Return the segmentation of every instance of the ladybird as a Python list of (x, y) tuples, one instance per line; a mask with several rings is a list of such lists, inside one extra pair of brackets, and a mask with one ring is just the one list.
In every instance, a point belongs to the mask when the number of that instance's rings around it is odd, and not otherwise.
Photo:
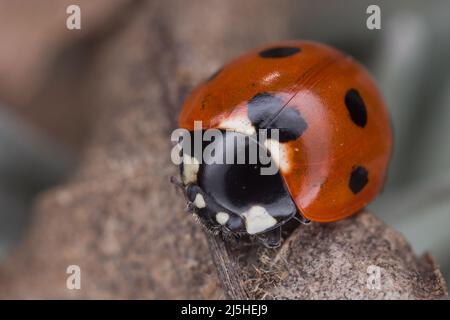
[[(253, 147), (266, 149), (277, 166), (277, 174), (263, 176), (260, 170), (265, 164), (217, 164), (198, 161), (192, 154), (183, 155), (193, 161), (180, 165), (182, 182), (188, 202), (202, 222), (210, 227), (233, 233), (254, 235), (265, 240), (267, 246), (278, 246), (281, 240), (281, 226), (293, 218), (302, 221), (330, 222), (340, 220), (358, 212), (372, 201), (383, 188), (392, 146), (392, 132), (387, 108), (374, 81), (365, 68), (351, 57), (327, 45), (308, 41), (285, 41), (252, 50), (221, 68), (208, 79), (196, 87), (184, 102), (179, 117), (179, 127), (196, 134), (195, 121), (201, 121), (201, 130), (216, 129), (223, 135), (201, 145), (202, 150), (212, 145), (219, 155), (235, 152), (244, 153)], [(278, 140), (251, 138), (261, 129), (278, 129)], [(242, 145), (229, 147), (228, 142), (240, 137), (248, 137)]]

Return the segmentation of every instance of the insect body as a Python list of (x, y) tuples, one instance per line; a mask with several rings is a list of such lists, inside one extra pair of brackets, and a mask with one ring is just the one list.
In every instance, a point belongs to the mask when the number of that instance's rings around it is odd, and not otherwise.
[[(280, 227), (291, 218), (324, 222), (340, 220), (359, 211), (375, 198), (383, 187), (392, 146), (392, 136), (389, 118), (383, 99), (373, 80), (364, 67), (350, 57), (330, 47), (318, 43), (303, 41), (289, 41), (274, 44), (253, 50), (226, 65), (194, 90), (187, 98), (179, 116), (179, 126), (194, 133), (194, 121), (202, 121), (202, 130), (217, 129), (223, 134), (202, 146), (214, 147), (218, 155), (247, 153), (253, 147), (266, 150), (277, 166), (278, 172), (272, 175), (261, 175), (261, 170), (265, 165), (260, 162), (249, 164), (211, 164), (198, 160), (192, 154), (184, 154), (185, 159), (194, 160), (181, 166), (182, 181), (188, 198), (204, 223), (232, 232), (241, 232), (263, 236), (273, 235), (274, 243), (278, 243)], [(277, 139), (272, 139), (271, 132), (264, 140), (255, 135), (261, 130), (277, 130)], [(245, 143), (232, 147), (226, 142), (242, 138)]]

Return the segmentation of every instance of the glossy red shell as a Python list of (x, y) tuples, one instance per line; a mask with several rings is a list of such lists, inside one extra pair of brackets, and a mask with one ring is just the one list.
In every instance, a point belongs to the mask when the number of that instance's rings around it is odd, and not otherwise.
[[(237, 129), (226, 120), (235, 119), (245, 122), (249, 100), (258, 93), (267, 92), (282, 98), (286, 106), (298, 109), (308, 126), (299, 139), (284, 143), (286, 169), (281, 172), (291, 195), (298, 208), (305, 217), (311, 220), (325, 222), (339, 220), (359, 211), (375, 198), (383, 187), (392, 146), (392, 135), (389, 117), (382, 97), (375, 83), (364, 67), (350, 57), (328, 46), (312, 42), (300, 41), (287, 41), (273, 44), (253, 50), (226, 65), (211, 79), (199, 85), (189, 96), (184, 104), (179, 117), (179, 127), (193, 130), (195, 120), (203, 121), (203, 128)], [(352, 118), (345, 100), (346, 94), (352, 89), (357, 91), (364, 102), (367, 120), (364, 126), (357, 125)], [(285, 57), (273, 58), (262, 58), (260, 53), (265, 50), (279, 47), (291, 47), (300, 48), (299, 52)], [(360, 168), (364, 168), (365, 180), (362, 189), (356, 192), (350, 188), (352, 176)]]

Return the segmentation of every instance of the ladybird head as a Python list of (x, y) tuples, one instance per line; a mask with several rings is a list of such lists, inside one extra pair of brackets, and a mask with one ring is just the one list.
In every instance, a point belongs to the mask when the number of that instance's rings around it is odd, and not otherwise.
[[(196, 154), (188, 150), (195, 150), (195, 146), (186, 148), (189, 145), (193, 145), (192, 140), (187, 143), (183, 141), (182, 153), (183, 159), (180, 169), (183, 185), (189, 206), (200, 219), (208, 228), (217, 230), (222, 229), (236, 233), (242, 233), (251, 235), (264, 233), (273, 230), (291, 218), (297, 211), (296, 207), (275, 164), (272, 160), (268, 152), (258, 138), (233, 131), (216, 130), (213, 141), (201, 142), (201, 154)], [(191, 132), (189, 136), (194, 137), (195, 133)]]

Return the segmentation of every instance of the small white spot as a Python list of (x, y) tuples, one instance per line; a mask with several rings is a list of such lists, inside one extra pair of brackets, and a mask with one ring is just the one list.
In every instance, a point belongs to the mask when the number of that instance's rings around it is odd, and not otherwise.
[(256, 132), (255, 128), (251, 123), (251, 122), (246, 116), (242, 115), (238, 116), (236, 116), (224, 119), (220, 124), (219, 127), (223, 129), (226, 129), (238, 132), (245, 134), (250, 135), (254, 134)]
[(280, 78), (281, 74), (279, 71), (275, 71), (273, 72), (268, 74), (261, 79), (261, 83), (262, 81), (264, 85), (269, 85), (276, 81)]
[(283, 173), (285, 173), (289, 172), (290, 168), (290, 167), (287, 154), (286, 146), (280, 143), (276, 140), (271, 139), (267, 139), (264, 143), (265, 147), (270, 151), (272, 159), (273, 159)]
[(252, 234), (256, 234), (264, 231), (275, 225), (277, 223), (276, 219), (271, 216), (264, 207), (258, 206), (253, 206), (247, 211), (242, 214), (245, 220), (246, 227), (247, 233)]
[(199, 168), (199, 162), (195, 157), (191, 157), (187, 155), (183, 154), (183, 174), (182, 179), (184, 184), (195, 183), (197, 180), (197, 175)]
[(225, 212), (218, 212), (216, 215), (216, 220), (219, 224), (224, 225), (226, 224), (229, 219), (229, 214)]
[(198, 193), (195, 198), (194, 203), (194, 204), (197, 208), (201, 209), (206, 207), (206, 205), (205, 201), (203, 197), (200, 193)]

